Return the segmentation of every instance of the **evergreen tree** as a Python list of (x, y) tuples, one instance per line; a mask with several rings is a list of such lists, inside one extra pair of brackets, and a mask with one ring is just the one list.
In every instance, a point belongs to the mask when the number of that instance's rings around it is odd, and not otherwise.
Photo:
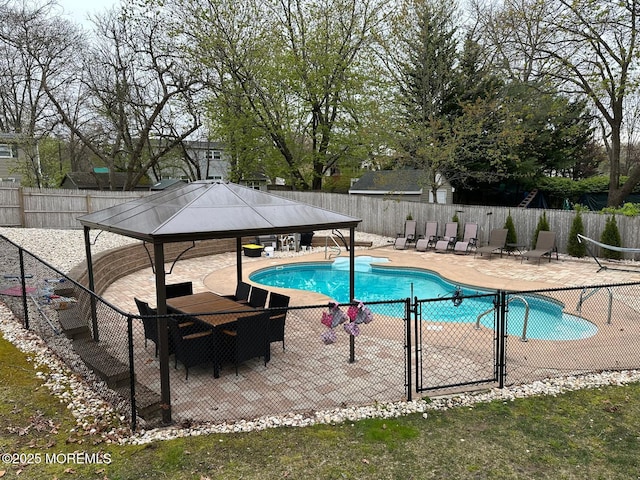
[(536, 247), (538, 235), (540, 231), (549, 231), (550, 229), (546, 215), (546, 211), (540, 216), (532, 241), (532, 249), (535, 249)]
[(584, 228), (582, 219), (580, 211), (577, 211), (576, 215), (573, 220), (567, 244), (567, 251), (569, 255), (574, 257), (581, 258), (586, 255), (586, 245), (578, 240), (577, 235), (580, 234), (584, 234)]
[[(508, 244), (513, 243), (513, 244), (517, 243), (517, 236), (514, 223), (511, 215), (510, 210), (505, 221), (504, 227), (503, 228), (507, 229), (507, 233), (506, 242)], [(511, 247), (506, 247), (506, 250), (511, 251), (514, 249)]]
[(460, 226), (459, 218), (457, 212), (453, 214), (453, 216), (451, 221), (457, 223), (457, 236), (460, 237), (461, 225)]
[[(621, 238), (616, 221), (615, 216), (611, 216), (606, 221), (605, 227), (600, 238), (601, 243), (613, 246), (621, 247), (622, 245)], [(607, 249), (600, 249), (602, 250), (601, 254), (603, 258), (610, 259), (620, 260), (622, 256), (621, 252)]]

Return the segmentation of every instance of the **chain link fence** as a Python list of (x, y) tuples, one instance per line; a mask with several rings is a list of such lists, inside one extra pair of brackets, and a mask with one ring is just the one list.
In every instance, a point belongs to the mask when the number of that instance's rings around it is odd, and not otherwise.
[[(269, 310), (245, 308), (228, 312), (160, 316), (123, 312), (28, 252), (0, 236), (0, 259), (4, 268), (0, 280), (0, 299), (26, 327), (39, 335), (72, 370), (82, 375), (101, 396), (129, 418), (133, 427), (160, 425), (170, 410), (172, 422), (182, 425), (256, 420), (274, 423), (274, 416), (313, 416), (322, 411), (412, 399), (415, 395), (430, 395), (471, 388), (520, 384), (551, 377), (604, 370), (640, 368), (640, 283), (516, 292), (467, 293), (457, 290), (445, 299), (402, 299), (350, 305), (312, 305)], [(265, 332), (245, 332), (239, 319), (249, 317), (253, 322), (268, 321), (286, 312), (284, 338), (269, 338)], [(167, 357), (157, 345), (165, 343)], [(161, 400), (168, 394), (169, 402)]]

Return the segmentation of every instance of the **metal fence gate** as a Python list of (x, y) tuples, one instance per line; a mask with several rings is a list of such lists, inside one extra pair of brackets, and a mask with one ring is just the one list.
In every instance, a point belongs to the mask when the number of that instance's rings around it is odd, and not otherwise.
[(504, 309), (500, 293), (466, 296), (456, 292), (451, 297), (434, 299), (415, 300), (411, 309), (413, 316), (415, 387), (416, 392), (451, 389), (456, 387), (499, 382), (504, 366), (505, 337), (504, 333)]

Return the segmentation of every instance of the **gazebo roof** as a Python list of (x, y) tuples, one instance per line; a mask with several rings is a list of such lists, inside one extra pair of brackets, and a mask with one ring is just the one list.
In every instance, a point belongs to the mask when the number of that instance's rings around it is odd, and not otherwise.
[(230, 183), (198, 181), (168, 191), (164, 191), (95, 212), (78, 218), (82, 226), (108, 231), (154, 243), (164, 243), (219, 238), (227, 238), (274, 233), (291, 233), (336, 228), (354, 228), (362, 220), (310, 205), (294, 201), (258, 190)]

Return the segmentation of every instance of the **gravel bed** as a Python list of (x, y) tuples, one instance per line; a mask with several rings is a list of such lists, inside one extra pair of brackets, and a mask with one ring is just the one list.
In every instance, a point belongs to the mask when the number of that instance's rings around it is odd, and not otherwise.
[[(265, 416), (251, 421), (241, 421), (233, 423), (193, 425), (189, 428), (167, 427), (130, 432), (126, 416), (120, 414), (118, 406), (103, 400), (108, 397), (104, 383), (91, 379), (91, 374), (80, 375), (69, 368), (58, 352), (53, 350), (40, 336), (24, 329), (5, 305), (0, 302), (0, 331), (5, 338), (27, 354), (43, 384), (69, 409), (76, 419), (76, 427), (69, 433), (78, 437), (91, 436), (94, 443), (99, 441), (122, 444), (143, 444), (155, 441), (214, 433), (246, 432), (284, 426), (301, 427), (317, 424), (336, 424), (368, 418), (389, 418), (420, 412), (426, 419), (429, 411), (440, 410), (464, 406), (470, 408), (476, 403), (495, 401), (508, 401), (536, 395), (555, 395), (574, 390), (612, 385), (618, 386), (640, 381), (640, 371), (634, 370), (561, 377), (502, 389), (493, 388), (488, 391), (404, 402), (380, 403), (369, 406), (321, 411), (306, 415)], [(20, 229), (0, 228), (0, 234), (39, 256), (53, 266), (65, 272), (84, 260), (84, 240), (82, 231), (74, 230)], [(91, 250), (97, 252), (129, 244), (135, 240), (104, 232)], [(372, 241), (374, 247), (388, 245), (390, 238), (358, 233), (356, 239)]]

